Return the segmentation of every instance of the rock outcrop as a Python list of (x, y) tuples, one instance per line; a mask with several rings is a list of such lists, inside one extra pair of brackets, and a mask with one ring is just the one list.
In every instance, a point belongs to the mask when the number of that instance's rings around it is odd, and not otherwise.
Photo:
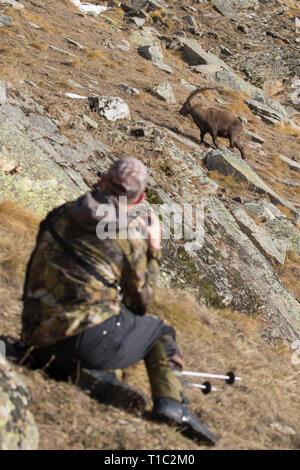
[(97, 110), (101, 116), (105, 117), (108, 121), (114, 121), (122, 119), (126, 119), (130, 118), (130, 113), (128, 105), (122, 99), (118, 97), (103, 96), (101, 97), (93, 97), (89, 99), (90, 106), (92, 110)]
[(256, 173), (248, 164), (246, 161), (239, 158), (235, 154), (224, 148), (220, 148), (211, 151), (206, 155), (205, 164), (208, 170), (216, 170), (225, 175), (234, 175), (239, 181), (244, 181), (253, 189), (258, 193), (264, 193), (269, 195), (272, 200), (283, 205), (291, 210), (297, 220), (299, 216), (299, 213), (293, 205), (275, 193)]
[(38, 447), (39, 435), (32, 415), (28, 408), (30, 400), (29, 392), (21, 379), (17, 375), (10, 364), (4, 358), (0, 353), (0, 450), (36, 450)]

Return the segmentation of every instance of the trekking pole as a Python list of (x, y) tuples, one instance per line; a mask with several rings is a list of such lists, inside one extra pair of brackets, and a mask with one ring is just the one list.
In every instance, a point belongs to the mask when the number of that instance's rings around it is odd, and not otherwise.
[(182, 375), (198, 377), (215, 379), (224, 380), (225, 380), (227, 384), (231, 385), (235, 383), (235, 381), (242, 381), (242, 377), (236, 377), (234, 373), (231, 371), (226, 374), (228, 375), (224, 375), (212, 374), (204, 373), (188, 371), (182, 371), (178, 373), (178, 375)]
[(204, 382), (203, 384), (199, 384), (186, 381), (182, 381), (183, 385), (185, 385), (200, 389), (201, 389), (203, 394), (208, 394), (212, 391), (218, 391), (218, 389), (214, 387), (211, 387), (211, 386), (210, 382)]

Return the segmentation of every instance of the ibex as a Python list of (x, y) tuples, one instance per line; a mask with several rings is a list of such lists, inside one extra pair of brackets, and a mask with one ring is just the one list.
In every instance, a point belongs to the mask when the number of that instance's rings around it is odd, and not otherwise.
[(204, 107), (198, 104), (199, 105), (191, 106), (191, 100), (199, 93), (206, 90), (215, 88), (210, 87), (196, 89), (189, 96), (180, 110), (179, 113), (184, 116), (191, 114), (194, 122), (200, 130), (201, 144), (204, 142), (204, 138), (207, 132), (211, 135), (215, 147), (218, 148), (217, 137), (221, 137), (228, 138), (230, 142), (230, 149), (236, 148), (240, 151), (242, 159), (245, 159), (245, 154), (242, 146), (239, 141), (239, 138), (243, 130), (242, 120), (231, 113), (227, 111), (213, 107)]

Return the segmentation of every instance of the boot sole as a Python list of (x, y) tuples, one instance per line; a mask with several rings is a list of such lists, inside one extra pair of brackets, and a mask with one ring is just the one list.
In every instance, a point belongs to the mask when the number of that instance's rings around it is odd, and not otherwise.
[(116, 382), (103, 379), (101, 382), (101, 378), (96, 377), (88, 370), (82, 368), (78, 385), (81, 389), (87, 389), (91, 392), (91, 396), (102, 403), (112, 405), (129, 411), (133, 411), (139, 414), (143, 413), (146, 407), (146, 403), (147, 403), (145, 395), (141, 392), (133, 387), (124, 383), (118, 381)]
[(201, 425), (201, 431), (193, 428), (188, 422), (184, 422), (180, 423), (175, 419), (161, 412), (156, 412), (154, 418), (169, 425), (173, 427), (186, 437), (193, 440), (197, 440), (201, 444), (203, 444), (211, 446), (215, 445), (216, 441), (216, 437), (208, 428), (198, 421), (198, 425)]

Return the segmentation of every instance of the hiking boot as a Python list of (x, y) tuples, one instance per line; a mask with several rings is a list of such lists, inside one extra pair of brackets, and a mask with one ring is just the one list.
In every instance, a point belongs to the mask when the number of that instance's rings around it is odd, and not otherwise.
[(189, 412), (186, 406), (186, 403), (181, 404), (169, 398), (159, 398), (154, 401), (153, 414), (155, 418), (168, 424), (175, 426), (184, 435), (192, 439), (196, 439), (200, 443), (207, 445), (214, 445), (216, 441), (215, 435), (208, 429), (194, 416)]
[[(143, 393), (131, 386), (117, 379), (115, 374), (116, 373), (89, 369), (81, 369), (80, 373), (80, 377), (76, 385), (83, 389), (87, 389), (91, 392), (91, 396), (99, 401), (99, 402), (112, 405), (129, 411), (133, 411), (140, 414), (144, 412), (146, 405), (146, 398)], [(74, 378), (75, 373), (70, 376)]]

